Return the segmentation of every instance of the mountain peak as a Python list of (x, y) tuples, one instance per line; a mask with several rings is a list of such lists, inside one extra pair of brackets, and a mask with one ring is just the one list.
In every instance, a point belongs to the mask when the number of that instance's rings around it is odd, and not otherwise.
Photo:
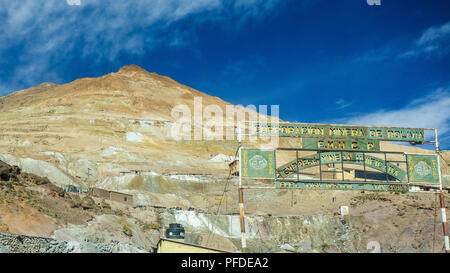
[(41, 83), (38, 87), (53, 87), (58, 86), (57, 84), (49, 82), (45, 82)]
[(119, 69), (118, 73), (126, 73), (124, 74), (130, 73), (134, 73), (138, 72), (151, 73), (139, 66), (134, 64), (130, 65), (128, 65), (124, 66)]

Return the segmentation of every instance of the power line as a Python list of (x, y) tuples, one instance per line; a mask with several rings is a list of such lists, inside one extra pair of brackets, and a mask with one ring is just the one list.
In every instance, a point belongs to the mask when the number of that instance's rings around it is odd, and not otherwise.
[[(217, 210), (215, 214), (216, 216), (215, 218), (217, 219), (219, 215), (223, 200), (227, 192), (228, 192), (229, 184), (230, 181), (232, 176), (231, 168), (230, 167), (229, 172), (222, 195), (219, 202)], [(210, 240), (212, 237), (213, 232), (211, 227), (209, 230), (209, 233), (206, 241), (206, 245), (208, 245)], [(238, 155), (239, 149), (242, 146), (239, 144), (236, 150), (234, 158), (236, 159)]]

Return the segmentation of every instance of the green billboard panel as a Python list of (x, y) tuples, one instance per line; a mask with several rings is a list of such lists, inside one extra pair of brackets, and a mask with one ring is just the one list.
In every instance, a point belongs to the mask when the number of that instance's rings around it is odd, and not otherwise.
[(408, 191), (408, 186), (404, 184), (384, 184), (362, 183), (344, 183), (346, 182), (338, 183), (312, 182), (292, 182), (276, 181), (276, 188), (281, 189), (299, 189), (322, 190), (350, 190), (373, 191), (377, 191), (400, 192), (404, 192)]
[(264, 136), (271, 136), (276, 135), (290, 137), (308, 137), (331, 138), (371, 139), (377, 140), (396, 141), (419, 142), (425, 141), (425, 136), (424, 129), (418, 128), (377, 127), (359, 126), (334, 125), (322, 124), (313, 124), (299, 123), (295, 124), (291, 123), (253, 123), (253, 127), (252, 129), (254, 134)]
[(277, 168), (277, 178), (284, 178), (297, 171), (317, 166), (321, 164), (334, 164), (344, 162), (347, 164), (352, 164), (361, 165), (378, 170), (382, 172), (387, 172), (391, 176), (402, 182), (407, 173), (397, 166), (377, 157), (361, 153), (345, 152), (324, 152), (319, 154), (307, 156), (287, 163)]
[(409, 181), (413, 183), (417, 182), (434, 183), (439, 183), (438, 160), (437, 155), (415, 155), (407, 154), (408, 171)]
[(307, 149), (330, 150), (344, 150), (367, 151), (380, 151), (380, 144), (379, 140), (352, 139), (344, 139), (322, 138), (302, 138), (302, 147)]
[(261, 178), (275, 178), (275, 154), (274, 150), (261, 150), (245, 149), (241, 149), (241, 155), (240, 162), (242, 170), (242, 177)]

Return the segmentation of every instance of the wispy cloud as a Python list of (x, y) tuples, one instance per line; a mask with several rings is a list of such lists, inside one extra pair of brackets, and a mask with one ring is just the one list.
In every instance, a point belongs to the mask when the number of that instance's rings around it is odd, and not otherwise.
[(376, 63), (391, 60), (401, 60), (420, 57), (431, 58), (438, 58), (446, 56), (450, 53), (450, 22), (437, 26), (433, 26), (428, 28), (417, 38), (409, 43), (412, 45), (406, 48), (395, 44), (387, 44), (378, 48), (368, 50), (359, 54), (354, 57), (354, 61), (362, 63)]
[(336, 102), (337, 108), (339, 109), (343, 109), (348, 107), (354, 104), (354, 101), (349, 101), (342, 99), (338, 99)]
[[(440, 135), (442, 135), (442, 139), (450, 140), (450, 86), (439, 88), (432, 92), (427, 96), (415, 99), (406, 106), (400, 109), (383, 109), (360, 116), (353, 116), (341, 119), (337, 122), (342, 123), (360, 125), (389, 126), (410, 127), (437, 128)], [(450, 145), (450, 143), (443, 143), (447, 146)]]
[[(0, 0), (0, 42), (0, 56), (5, 57), (6, 52), (12, 49), (20, 51), (14, 65), (8, 64), (12, 71), (6, 80), (0, 78), (0, 84), (10, 91), (19, 86), (23, 87), (35, 84), (40, 81), (60, 80), (61, 74), (52, 66), (68, 57), (73, 57), (77, 54), (79, 58), (94, 60), (99, 63), (104, 62), (114, 62), (121, 53), (132, 55), (140, 55), (157, 46), (179, 47), (188, 46), (190, 37), (195, 37), (194, 25), (189, 24), (189, 29), (183, 29), (176, 23), (195, 16), (194, 24), (219, 20), (233, 16), (258, 17), (263, 16), (276, 6), (279, 0), (244, 0), (236, 1), (234, 5), (225, 0), (142, 0), (128, 1), (82, 0), (79, 5), (69, 5), (67, 1), (59, 0), (48, 0), (44, 1), (30, 0), (13, 1), (7, 0)], [(50, 77), (46, 76), (53, 73)]]
[(450, 50), (450, 21), (442, 25), (431, 27), (424, 31), (420, 38), (415, 41), (411, 49), (398, 55), (398, 58), (408, 58), (420, 56), (436, 56), (441, 57), (449, 54)]
[(284, 1), (276, 0), (266, 0), (262, 1), (256, 0), (235, 0), (233, 7), (242, 14), (241, 17), (241, 23), (250, 18), (255, 18), (260, 19), (273, 12), (276, 6), (280, 5)]

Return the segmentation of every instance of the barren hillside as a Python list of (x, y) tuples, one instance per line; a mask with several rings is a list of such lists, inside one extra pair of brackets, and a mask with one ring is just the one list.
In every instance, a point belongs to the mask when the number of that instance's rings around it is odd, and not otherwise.
[[(88, 233), (108, 228), (125, 243), (141, 242), (142, 231), (132, 219), (143, 220), (132, 215), (140, 211), (111, 203), (106, 206), (101, 199), (84, 210), (76, 195), (57, 195), (65, 185), (75, 185), (82, 188), (95, 187), (134, 195), (134, 205), (148, 207), (148, 212), (159, 214), (152, 207), (180, 207), (185, 210), (192, 207), (203, 212), (194, 214), (203, 225), (186, 222), (185, 211), (176, 213), (164, 209), (156, 218), (163, 226), (174, 220), (183, 222), (192, 234), (191, 242), (212, 245), (205, 237), (211, 225), (226, 231), (217, 233), (215, 243), (234, 251), (239, 248), (239, 243), (234, 236), (239, 224), (233, 217), (238, 211), (236, 179), (227, 180), (228, 165), (234, 158), (238, 144), (236, 140), (175, 140), (171, 132), (175, 119), (172, 114), (173, 108), (184, 104), (194, 114), (194, 98), (201, 98), (203, 106), (216, 105), (225, 113), (228, 105), (239, 114), (228, 119), (229, 125), (241, 115), (247, 119), (252, 117), (243, 107), (234, 106), (216, 97), (210, 96), (168, 78), (132, 65), (102, 77), (81, 79), (62, 85), (46, 83), (0, 98), (0, 161), (6, 162), (10, 169), (17, 165), (23, 172), (49, 179), (41, 186), (22, 178), (1, 186), (11, 188), (0, 200), (0, 230), (29, 235), (48, 236), (67, 241), (102, 240), (107, 243), (114, 238), (104, 239), (103, 232), (93, 237)], [(358, 192), (268, 190), (248, 190), (245, 195), (246, 205), (252, 232), (250, 242), (252, 251), (262, 250), (258, 240), (266, 240), (265, 251), (277, 251), (283, 243), (295, 244), (295, 240), (313, 240), (306, 248), (298, 246), (298, 251), (345, 252), (365, 251), (365, 242), (376, 237), (388, 252), (410, 247), (407, 241), (395, 245), (391, 239), (406, 232), (407, 240), (415, 241), (414, 251), (433, 251), (431, 237), (423, 238), (416, 234), (434, 228), (433, 213), (436, 204), (432, 194), (420, 197), (416, 195), (400, 196), (390, 194), (368, 195)], [(416, 153), (431, 153), (435, 151), (383, 142), (382, 150)], [(330, 229), (325, 236), (320, 233), (323, 223), (330, 223), (352, 238), (352, 246), (340, 242), (339, 235)], [(339, 205), (353, 205), (349, 225), (334, 217)], [(282, 138), (280, 147), (301, 147), (301, 140), (297, 138)], [(443, 174), (449, 174), (449, 152), (442, 152), (441, 165)], [(298, 232), (285, 226), (296, 226), (305, 221), (312, 224)], [(123, 226), (137, 228), (133, 235), (123, 238)], [(203, 127), (218, 116), (201, 116)], [(281, 154), (277, 160), (288, 163), (293, 157)], [(369, 229), (370, 225), (389, 231), (383, 235), (378, 229)], [(192, 120), (195, 130), (202, 130), (201, 125)], [(149, 249), (149, 245), (135, 244), (138, 248)], [(253, 182), (260, 186), (271, 186), (264, 182)], [(264, 223), (274, 228), (261, 227), (259, 223)], [(218, 211), (220, 203), (220, 215), (216, 217), (213, 213)], [(407, 229), (413, 222), (415, 227), (412, 231)], [(264, 143), (250, 144), (256, 148)], [(122, 212), (127, 218), (119, 218)], [(313, 169), (310, 176), (318, 173)], [(236, 125), (231, 124), (231, 133)], [(228, 191), (223, 192), (229, 182)]]

